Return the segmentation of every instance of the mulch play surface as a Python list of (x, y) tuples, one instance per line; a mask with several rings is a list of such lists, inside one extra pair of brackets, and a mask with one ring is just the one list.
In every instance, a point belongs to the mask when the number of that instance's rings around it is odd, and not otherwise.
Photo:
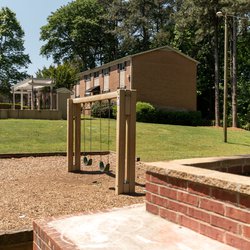
[[(81, 173), (68, 173), (67, 169), (66, 156), (35, 157), (31, 157), (4, 159), (0, 159), (0, 234), (11, 233), (9, 232), (24, 230), (31, 230), (33, 220), (54, 216), (80, 213), (90, 211), (96, 211), (116, 207), (121, 207), (138, 203), (143, 203), (145, 192), (145, 167), (143, 163), (137, 161), (136, 170), (136, 194), (132, 195), (115, 195), (114, 186), (115, 188), (115, 154), (110, 155), (111, 170), (109, 174), (101, 173), (97, 167), (101, 156), (93, 156), (93, 166), (84, 166), (82, 163)], [(107, 162), (107, 156), (102, 156), (102, 161)]]

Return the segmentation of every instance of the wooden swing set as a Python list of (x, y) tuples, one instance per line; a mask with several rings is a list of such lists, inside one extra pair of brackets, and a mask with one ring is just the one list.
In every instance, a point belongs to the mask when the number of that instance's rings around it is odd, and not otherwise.
[(131, 90), (120, 89), (114, 92), (80, 98), (68, 99), (67, 106), (67, 163), (69, 172), (73, 172), (80, 171), (81, 167), (81, 121), (82, 105), (89, 103), (99, 102), (109, 100), (116, 99), (117, 104), (116, 127), (116, 169), (115, 192), (118, 195), (124, 193), (135, 193), (135, 146), (136, 124), (136, 90)]

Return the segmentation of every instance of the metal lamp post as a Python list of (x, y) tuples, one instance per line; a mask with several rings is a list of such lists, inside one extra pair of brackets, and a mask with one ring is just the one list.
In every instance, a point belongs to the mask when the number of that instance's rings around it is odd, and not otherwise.
[(224, 13), (220, 11), (215, 14), (219, 17), (225, 16), (224, 17), (224, 89), (223, 108), (223, 128), (224, 138), (224, 142), (227, 142), (227, 103), (228, 85), (227, 81), (228, 73), (228, 30), (227, 17), (228, 17), (227, 13)]

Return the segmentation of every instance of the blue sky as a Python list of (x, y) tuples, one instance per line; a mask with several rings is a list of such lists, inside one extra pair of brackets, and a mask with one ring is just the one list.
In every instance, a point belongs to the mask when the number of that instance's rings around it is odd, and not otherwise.
[(25, 33), (25, 53), (29, 54), (30, 58), (32, 62), (29, 66), (27, 70), (28, 74), (36, 76), (35, 75), (38, 69), (42, 69), (44, 66), (48, 66), (53, 63), (51, 59), (48, 60), (40, 55), (40, 48), (43, 42), (39, 41), (40, 33), (40, 27), (47, 24), (47, 17), (61, 6), (66, 5), (71, 0), (0, 0), (0, 7), (9, 7), (15, 14), (16, 12), (16, 17)]

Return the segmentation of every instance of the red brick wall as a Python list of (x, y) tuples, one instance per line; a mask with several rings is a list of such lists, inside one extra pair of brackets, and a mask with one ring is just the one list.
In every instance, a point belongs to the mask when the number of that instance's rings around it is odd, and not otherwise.
[(119, 85), (119, 73), (117, 69), (117, 65), (114, 65), (110, 67), (109, 85), (110, 90), (111, 92), (116, 91)]
[(146, 191), (146, 210), (163, 218), (191, 229), (204, 235), (239, 249), (250, 250), (250, 196), (243, 194), (218, 188), (204, 184), (200, 184), (182, 179), (146, 172)]
[(173, 51), (164, 51), (158, 50), (150, 53), (137, 56), (132, 58), (133, 71), (132, 82), (133, 88), (137, 90), (137, 99), (143, 101), (148, 102), (158, 107), (167, 108), (171, 110), (185, 110), (196, 111), (196, 97), (197, 99), (196, 90), (196, 63), (185, 57)]
[[(109, 88), (111, 92), (116, 91), (119, 87), (119, 73), (118, 66), (119, 65), (115, 64), (111, 66), (110, 65), (109, 82)], [(127, 89), (130, 89), (131, 87), (131, 65), (130, 61), (126, 61), (125, 80), (125, 85)], [(81, 77), (79, 90), (80, 97), (84, 97), (86, 88), (85, 85), (84, 75), (83, 73)], [(104, 78), (102, 74), (102, 70), (100, 68), (99, 73), (99, 81), (101, 92), (104, 88)], [(93, 73), (91, 75), (90, 88), (94, 86), (94, 80)], [(92, 72), (94, 72), (98, 71), (96, 70)], [(89, 75), (89, 72), (88, 74), (85, 75)]]
[[(53, 228), (48, 226), (45, 219), (44, 219), (44, 223), (39, 224), (35, 222), (33, 222), (33, 250), (73, 250), (78, 248), (70, 240), (66, 240), (69, 242), (64, 241), (61, 239), (61, 235), (54, 229)], [(49, 218), (48, 223), (50, 220)]]

